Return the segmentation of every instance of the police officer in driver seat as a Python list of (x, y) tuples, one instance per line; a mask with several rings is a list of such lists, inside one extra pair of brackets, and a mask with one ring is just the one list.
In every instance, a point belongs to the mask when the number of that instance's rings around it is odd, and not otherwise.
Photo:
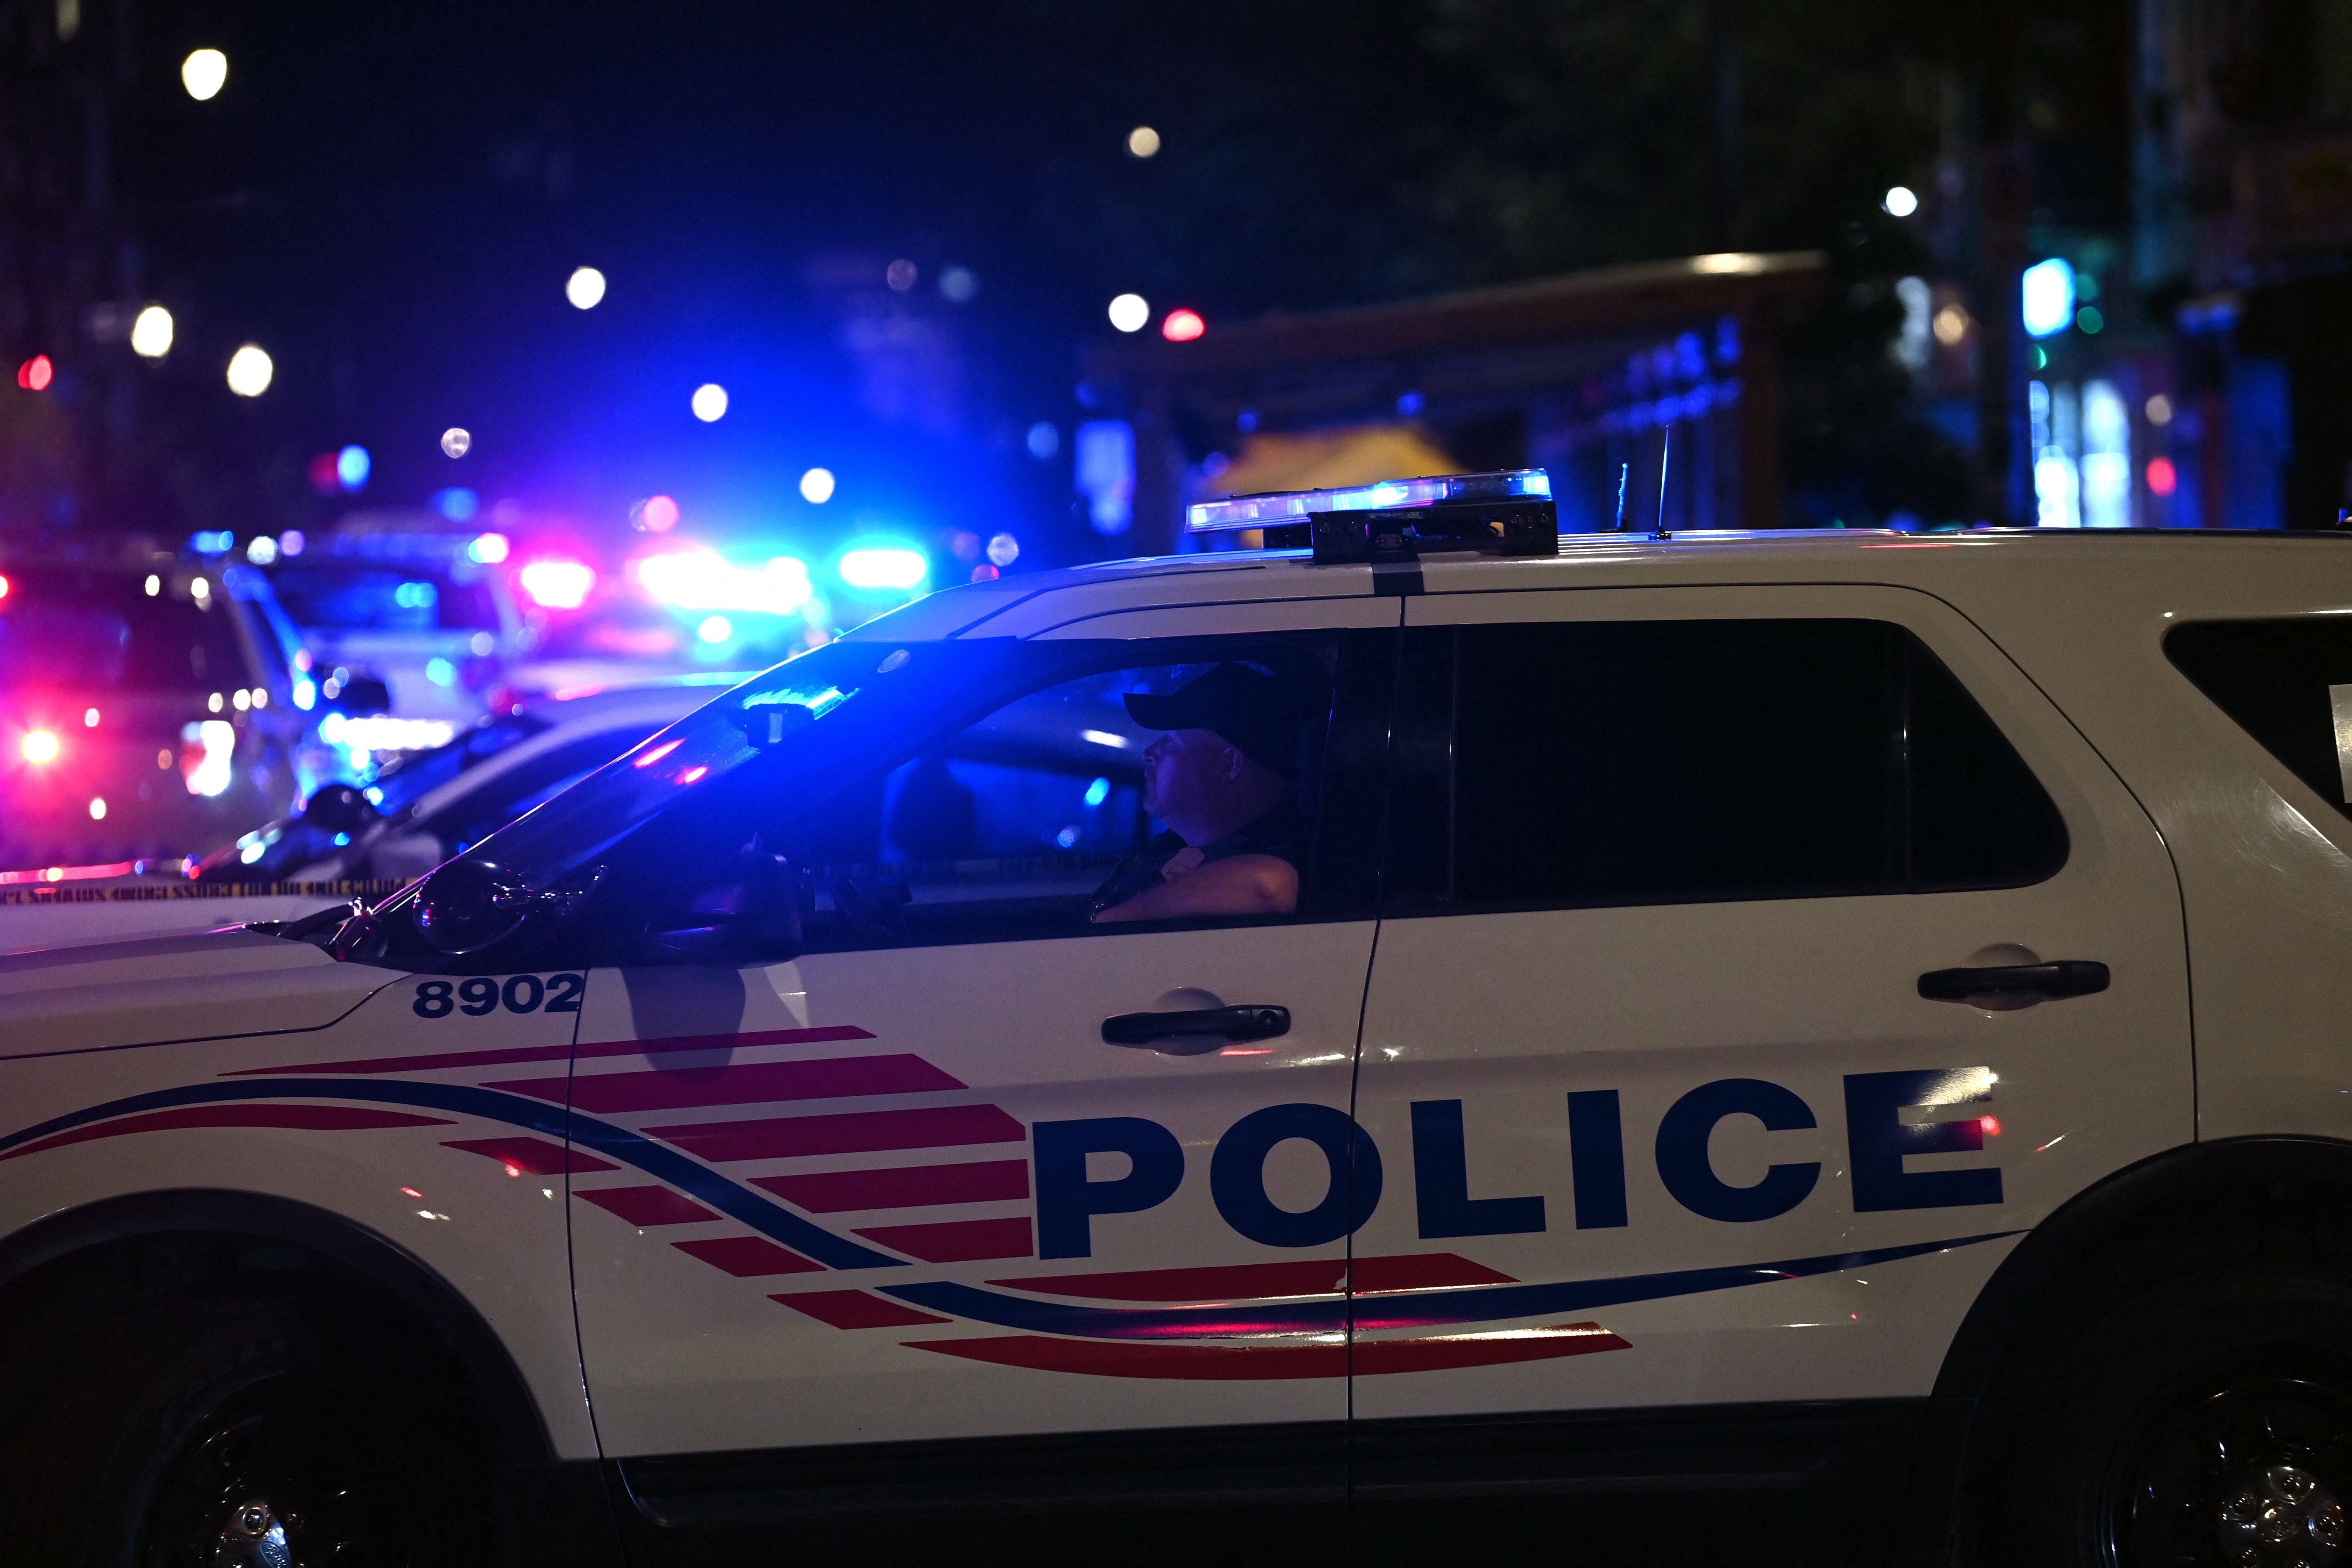
[(1296, 709), (1273, 676), (1245, 666), (1223, 662), (1171, 694), (1129, 693), (1123, 701), (1138, 724), (1164, 733), (1144, 752), (1144, 808), (1168, 827), (1127, 858), (1098, 889), (1089, 909), (1088, 920), (1101, 922), (1288, 913), (1297, 907), (1308, 827), (1295, 801), (1301, 728)]

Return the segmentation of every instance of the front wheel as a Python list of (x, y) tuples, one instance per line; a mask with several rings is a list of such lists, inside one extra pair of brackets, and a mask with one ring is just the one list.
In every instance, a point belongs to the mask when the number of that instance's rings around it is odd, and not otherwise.
[(13, 1542), (0, 1551), (11, 1562), (89, 1564), (95, 1568), (402, 1568), (488, 1563), (493, 1554), (485, 1463), (461, 1391), (369, 1334), (362, 1320), (348, 1322), (266, 1300), (200, 1298), (140, 1309), (83, 1338), (72, 1383), (23, 1418)]
[(1971, 1491), (1970, 1557), (1975, 1563), (2117, 1568), (2352, 1568), (2346, 1510), (2352, 1507), (2352, 1277), (2316, 1268), (2268, 1268), (2177, 1281), (2108, 1311), (2045, 1360), (2037, 1376), (2019, 1379), (1983, 1411)]

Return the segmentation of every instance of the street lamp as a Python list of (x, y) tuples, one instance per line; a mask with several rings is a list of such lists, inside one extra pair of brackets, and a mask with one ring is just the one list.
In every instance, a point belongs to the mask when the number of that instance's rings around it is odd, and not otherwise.
[(226, 381), (233, 393), (247, 398), (258, 397), (269, 387), (274, 375), (274, 364), (269, 355), (257, 344), (248, 343), (239, 347), (232, 356), (226, 368)]

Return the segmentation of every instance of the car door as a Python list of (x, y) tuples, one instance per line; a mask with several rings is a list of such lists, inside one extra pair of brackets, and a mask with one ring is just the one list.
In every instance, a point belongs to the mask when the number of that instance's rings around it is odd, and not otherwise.
[[(1371, 939), (1371, 862), (1397, 607), (1368, 600), (1218, 607), (1216, 636), (1182, 636), (1200, 617), (1141, 613), (1086, 624), (1045, 674), (995, 693), (976, 720), (905, 743), (822, 802), (782, 811), (780, 837), (803, 886), (806, 952), (776, 963), (628, 964), (593, 971), (570, 1093), (577, 1140), (600, 1163), (574, 1180), (573, 1227), (583, 1353), (605, 1453), (618, 1457), (646, 1521), (723, 1517), (757, 1534), (811, 1508), (817, 1477), (835, 1510), (890, 1495), (879, 1485), (975, 1489), (994, 1503), (1067, 1494), (1082, 1472), (1097, 1493), (1167, 1485), (1334, 1501), (1340, 1494), (1346, 1361), (1343, 1275), (1358, 1142), (1347, 1110)], [(1257, 663), (1296, 692), (1308, 737), (1297, 795), (1316, 826), (1298, 910), (1289, 915), (1122, 927), (1086, 922), (1087, 896), (1143, 832), (1139, 730), (1118, 693), (1175, 683), (1223, 660)], [(1286, 1008), (1286, 1027), (1264, 1026), (1106, 1044), (1106, 1020), (1141, 1012)], [(549, 1077), (525, 1091), (560, 1097), (564, 1081)]]
[[(1574, 1415), (1731, 1406), (1784, 1414), (1837, 1401), (1923, 1400), (1963, 1314), (2016, 1237), (2106, 1173), (2194, 1136), (2182, 919), (2166, 848), (2122, 783), (2013, 664), (1941, 600), (1894, 588), (1794, 586), (1428, 596), (1409, 601), (1391, 885), (1367, 1006), (1358, 1117), (1402, 1190), (1355, 1237), (1357, 1252), (1445, 1251), (1468, 1288), (1443, 1292), (1357, 1285), (1357, 1497), (1369, 1504), (1489, 1476), (1495, 1446), (1541, 1447)], [(1529, 1485), (1635, 1474), (1739, 1470), (1717, 1426), (1688, 1455), (1603, 1445), (1512, 1470)], [(1424, 1371), (1386, 1347), (1441, 1333), (1492, 1363)], [(1801, 1476), (1819, 1455), (1790, 1435), (1758, 1461), (1758, 1475)]]

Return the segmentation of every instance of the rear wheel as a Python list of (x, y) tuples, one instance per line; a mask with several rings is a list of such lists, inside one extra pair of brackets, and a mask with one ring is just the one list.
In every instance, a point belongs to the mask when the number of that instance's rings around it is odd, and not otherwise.
[(2156, 1289), (2107, 1312), (1986, 1403), (1971, 1491), (1972, 1558), (1979, 1563), (2061, 1564), (2086, 1568), (2352, 1568), (2352, 1277), (2319, 1269), (2263, 1268), (2231, 1277), (2196, 1277)]
[(72, 1377), (25, 1421), (16, 1495), (11, 1560), (112, 1568), (420, 1568), (488, 1562), (492, 1550), (485, 1453), (461, 1391), (437, 1368), (370, 1335), (366, 1321), (255, 1300), (198, 1299), (145, 1307), (83, 1337)]

